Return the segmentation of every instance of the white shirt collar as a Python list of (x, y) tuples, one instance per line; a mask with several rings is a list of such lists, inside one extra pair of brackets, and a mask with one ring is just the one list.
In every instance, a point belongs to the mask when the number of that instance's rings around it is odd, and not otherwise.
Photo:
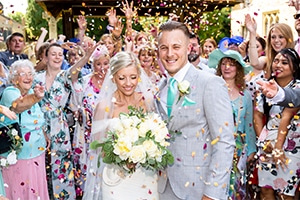
[[(177, 82), (182, 82), (187, 72), (191, 66), (192, 66), (190, 62), (187, 62), (185, 66), (178, 71), (174, 76), (173, 78), (175, 78)], [(170, 75), (167, 76), (168, 82), (170, 78)]]

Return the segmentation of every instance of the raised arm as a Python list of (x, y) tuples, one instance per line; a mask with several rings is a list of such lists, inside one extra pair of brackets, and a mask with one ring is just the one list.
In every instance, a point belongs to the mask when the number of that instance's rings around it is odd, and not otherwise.
[(87, 22), (85, 18), (85, 16), (81, 15), (79, 17), (78, 15), (77, 21), (76, 19), (79, 29), (78, 27), (78, 32), (77, 39), (80, 41), (78, 42), (80, 46), (81, 44), (82, 43), (84, 39), (85, 33), (87, 26)]
[(258, 83), (256, 84), (260, 85), (260, 89), (262, 92), (272, 104), (276, 104), (281, 106), (293, 108), (294, 107), (300, 107), (300, 88), (293, 88), (295, 89), (289, 88), (280, 88), (274, 80), (266, 81), (260, 80), (256, 82)]
[(128, 37), (132, 37), (132, 31), (133, 33), (132, 24), (132, 19), (137, 13), (136, 9), (137, 8), (133, 9), (133, 4), (134, 2), (132, 1), (129, 6), (129, 4), (127, 0), (124, 2), (126, 3), (122, 2), (123, 7), (124, 8), (120, 10), (124, 13), (126, 20), (126, 34), (124, 34)]
[(248, 47), (248, 52), (250, 63), (250, 65), (254, 68), (258, 70), (263, 70), (266, 64), (266, 57), (264, 56), (259, 57), (258, 55), (256, 43), (256, 36), (257, 24), (253, 17), (252, 19), (250, 15), (251, 14), (246, 14), (245, 19), (245, 25), (250, 34), (249, 42)]
[(30, 109), (32, 106), (40, 101), (41, 101), (44, 96), (44, 92), (45, 90), (44, 86), (38, 85), (37, 84), (34, 88), (34, 93), (32, 94), (28, 94), (23, 97), (21, 97), (17, 99), (12, 103), (11, 110), (15, 112), (16, 113), (21, 113), (26, 110)]
[(88, 45), (85, 55), (77, 62), (70, 68), (71, 78), (73, 83), (77, 81), (79, 73), (84, 65), (88, 62), (90, 57), (98, 45), (100, 45), (100, 42), (97, 43), (93, 42), (89, 42)]
[(42, 44), (43, 44), (46, 37), (48, 33), (48, 31), (43, 27), (42, 26), (41, 31), (42, 31), (40, 36), (38, 40), (37, 41), (35, 48), (35, 55), (37, 55), (37, 53)]

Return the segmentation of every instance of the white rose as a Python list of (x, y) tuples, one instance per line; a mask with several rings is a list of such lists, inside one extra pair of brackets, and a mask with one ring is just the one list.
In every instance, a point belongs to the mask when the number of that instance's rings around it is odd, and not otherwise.
[(121, 122), (123, 127), (125, 128), (123, 129), (128, 129), (133, 126), (134, 122), (131, 118), (125, 117), (127, 118), (123, 117), (125, 118), (121, 118)]
[(147, 155), (151, 158), (155, 158), (156, 155), (158, 150), (157, 145), (151, 140), (147, 140), (143, 142), (143, 144), (144, 148), (147, 153)]
[(7, 162), (8, 161), (4, 158), (1, 158), (0, 161), (0, 166), (6, 166)]
[(163, 143), (165, 140), (165, 139), (169, 138), (168, 135), (168, 129), (166, 128), (160, 128), (162, 129), (158, 129), (153, 132), (153, 133), (155, 137), (155, 141), (159, 143)]
[(115, 145), (114, 144), (114, 149), (113, 151), (117, 156), (118, 154), (121, 160), (126, 160), (129, 156), (129, 152), (131, 151), (132, 145), (131, 141), (128, 140), (128, 138), (119, 138), (119, 139)]
[(18, 134), (17, 130), (13, 128), (11, 132), (12, 135), (14, 136), (18, 135)]
[(117, 132), (120, 133), (124, 131), (122, 124), (119, 118), (115, 118), (110, 121), (109, 129)]
[(124, 137), (128, 138), (128, 140), (129, 140), (133, 143), (137, 141), (139, 138), (139, 132), (137, 128), (130, 128), (132, 129), (128, 129), (124, 130)]
[(147, 132), (151, 129), (150, 128), (149, 125), (148, 120), (146, 120), (140, 124), (139, 127), (138, 132), (139, 130), (139, 136), (141, 137), (145, 137)]
[(12, 151), (12, 152), (8, 154), (7, 159), (7, 161), (9, 165), (12, 165), (17, 163), (17, 156), (15, 151)]
[(137, 145), (139, 146), (134, 146), (131, 150), (129, 157), (129, 160), (133, 162), (134, 163), (145, 163), (146, 161), (146, 153), (144, 147), (141, 145)]
[(186, 80), (183, 81), (179, 83), (178, 84), (178, 89), (181, 93), (186, 94), (190, 93), (189, 92), (188, 89), (189, 91), (190, 83)]
[(133, 122), (132, 126), (136, 127), (141, 121), (141, 119), (140, 119), (136, 116), (132, 116), (130, 117)]

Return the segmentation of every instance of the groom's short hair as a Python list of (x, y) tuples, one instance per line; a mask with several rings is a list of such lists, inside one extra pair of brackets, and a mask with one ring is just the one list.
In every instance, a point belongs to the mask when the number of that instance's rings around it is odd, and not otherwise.
[(168, 21), (164, 23), (159, 27), (159, 34), (158, 34), (159, 36), (161, 32), (166, 31), (181, 30), (188, 39), (190, 36), (190, 34), (189, 30), (185, 24), (181, 22), (173, 21)]

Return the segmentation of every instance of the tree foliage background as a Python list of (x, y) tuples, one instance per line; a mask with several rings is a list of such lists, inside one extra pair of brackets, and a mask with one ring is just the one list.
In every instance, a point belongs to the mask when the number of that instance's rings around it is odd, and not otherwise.
[[(199, 35), (202, 42), (207, 38), (214, 38), (217, 42), (225, 36), (230, 37), (230, 13), (231, 9), (228, 7), (226, 7), (221, 9), (217, 9), (211, 12), (205, 12), (200, 15), (196, 16), (192, 16), (192, 25), (195, 33)], [(28, 0), (28, 6), (27, 11), (25, 16), (21, 13), (15, 12), (17, 13), (9, 14), (11, 18), (21, 23), (24, 18), (25, 19), (27, 38), (32, 41), (37, 39), (41, 33), (40, 28), (43, 27), (49, 30), (49, 26), (47, 20), (43, 18), (43, 9), (33, 0)], [(100, 36), (104, 33), (108, 22), (106, 18), (101, 18), (99, 17), (95, 18), (92, 16), (88, 16), (87, 19), (88, 24), (86, 33), (89, 36), (99, 41)], [(143, 30), (147, 31), (148, 26), (149, 28), (149, 23), (159, 26), (159, 22), (160, 23), (166, 19), (160, 19), (160, 16), (152, 17), (145, 17), (141, 16), (138, 20), (135, 20), (133, 24), (133, 28), (138, 31)], [(57, 26), (58, 28), (57, 33), (62, 35), (63, 29), (62, 20), (59, 20)], [(73, 21), (75, 27), (77, 26), (75, 18)], [(125, 23), (125, 20), (122, 21)]]

